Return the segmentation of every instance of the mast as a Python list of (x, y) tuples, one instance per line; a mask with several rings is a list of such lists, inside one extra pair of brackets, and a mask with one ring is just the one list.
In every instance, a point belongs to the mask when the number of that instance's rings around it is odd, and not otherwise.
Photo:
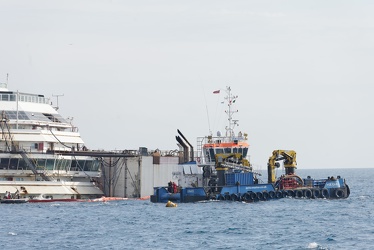
[(228, 110), (225, 110), (225, 111), (228, 116), (228, 121), (229, 125), (225, 127), (226, 131), (226, 136), (228, 136), (231, 140), (234, 136), (235, 138), (234, 130), (235, 126), (239, 125), (237, 124), (238, 120), (233, 120), (233, 114), (238, 112), (238, 110), (233, 110), (232, 104), (235, 103), (235, 102), (238, 97), (233, 95), (232, 96), (231, 89), (228, 85), (226, 88), (226, 90), (227, 95), (225, 98), (228, 103)]

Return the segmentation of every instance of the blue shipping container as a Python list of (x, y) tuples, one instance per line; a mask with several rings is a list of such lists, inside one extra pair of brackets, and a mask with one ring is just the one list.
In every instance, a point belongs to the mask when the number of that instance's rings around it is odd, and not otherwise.
[(252, 172), (249, 172), (245, 173), (227, 173), (225, 174), (226, 184), (228, 186), (233, 186), (237, 184), (238, 183), (241, 185), (253, 185), (254, 183), (253, 178), (253, 174)]

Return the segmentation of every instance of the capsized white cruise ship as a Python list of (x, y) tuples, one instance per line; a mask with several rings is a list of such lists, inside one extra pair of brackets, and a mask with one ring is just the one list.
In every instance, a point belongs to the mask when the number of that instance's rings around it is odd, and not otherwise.
[(56, 199), (80, 199), (101, 197), (104, 193), (96, 184), (95, 180), (100, 177), (100, 170), (101, 158), (83, 153), (87, 150), (77, 128), (72, 125), (71, 121), (62, 117), (58, 112), (58, 108), (53, 107), (49, 99), (40, 94), (32, 94), (15, 91), (9, 91), (6, 83), (0, 83), (0, 187), (1, 199), (7, 191), (22, 198), (33, 198), (41, 196)]

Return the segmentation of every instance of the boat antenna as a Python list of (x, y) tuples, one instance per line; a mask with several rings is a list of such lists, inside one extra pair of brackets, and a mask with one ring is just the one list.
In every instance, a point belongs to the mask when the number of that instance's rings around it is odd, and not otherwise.
[(210, 121), (208, 109), (207, 101), (204, 88), (204, 85), (202, 84), (204, 98), (206, 109), (208, 124), (209, 135), (210, 134), (212, 134), (211, 130)]
[(206, 111), (207, 115), (208, 123), (209, 134), (213, 134), (212, 133), (210, 125), (210, 122), (208, 108), (206, 101), (205, 103), (206, 107)]
[(64, 94), (56, 95), (54, 95), (52, 94), (53, 97), (56, 97), (57, 101), (57, 105), (58, 106), (54, 107), (56, 111), (59, 109), (59, 101), (58, 103), (59, 97), (64, 96)]

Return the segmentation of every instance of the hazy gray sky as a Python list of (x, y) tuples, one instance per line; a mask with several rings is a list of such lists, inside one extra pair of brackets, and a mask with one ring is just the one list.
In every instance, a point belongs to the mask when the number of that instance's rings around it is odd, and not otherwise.
[(298, 152), (298, 169), (307, 168), (372, 167), (374, 132), (374, 81), (373, 70), (374, 48), (374, 1), (263, 1), (216, 1), (183, 1), (67, 0), (61, 1), (39, 0), (0, 0), (0, 81), (4, 83), (9, 72), (9, 89), (42, 94), (48, 96), (64, 94), (59, 100), (60, 112), (65, 118), (72, 115), (89, 149), (137, 149), (142, 146), (151, 149), (172, 150), (177, 149), (175, 137), (179, 128), (192, 144), (196, 145), (196, 137), (224, 129), (222, 95), (213, 95), (212, 91), (230, 86), (235, 94), (239, 96), (237, 103), (240, 130), (249, 134), (251, 162), (256, 166), (265, 169), (268, 158), (274, 149), (293, 149)]

